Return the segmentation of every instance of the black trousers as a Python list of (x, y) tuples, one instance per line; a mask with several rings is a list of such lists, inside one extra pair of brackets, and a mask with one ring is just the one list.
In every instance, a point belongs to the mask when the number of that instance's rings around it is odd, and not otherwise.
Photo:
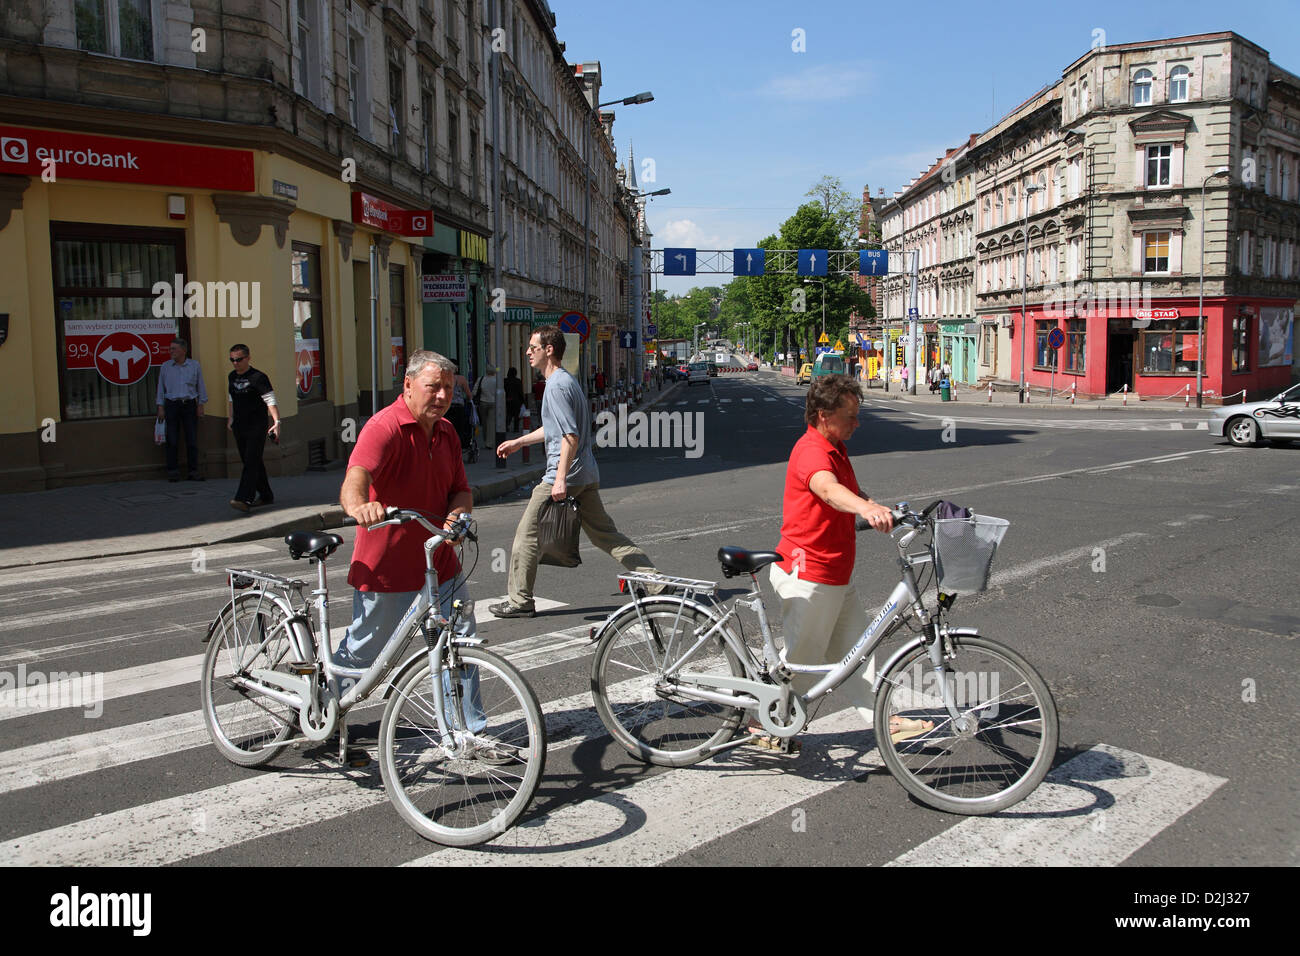
[(257, 494), (267, 501), (273, 500), (273, 496), (263, 462), (263, 455), (269, 427), (269, 418), (263, 418), (259, 421), (235, 422), (232, 429), (243, 465), (243, 469), (239, 485), (234, 498), (251, 504)]
[(164, 406), (166, 438), (166, 468), (169, 477), (177, 477), (179, 473), (179, 447), (182, 429), (184, 433), (187, 454), (188, 473), (192, 476), (199, 476), (199, 465), (197, 441), (197, 403), (193, 400), (166, 400)]

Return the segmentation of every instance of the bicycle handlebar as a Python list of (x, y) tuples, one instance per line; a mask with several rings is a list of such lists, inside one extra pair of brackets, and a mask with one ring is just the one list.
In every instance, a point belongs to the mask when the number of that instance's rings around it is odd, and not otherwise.
[[(385, 526), (400, 525), (412, 521), (417, 521), (436, 537), (441, 537), (444, 541), (464, 537), (477, 543), (477, 537), (472, 528), (473, 520), (471, 515), (463, 512), (459, 514), (450, 529), (437, 528), (422, 514), (418, 511), (390, 506), (385, 509), (385, 519), (370, 526), (369, 530), (374, 530)], [(354, 526), (359, 523), (353, 516), (344, 516), (341, 526)]]
[[(939, 505), (943, 499), (937, 499), (932, 502), (920, 513), (913, 512), (910, 508), (909, 502), (900, 502), (890, 511), (895, 526), (907, 526), (919, 528), (922, 524)], [(871, 530), (871, 525), (866, 520), (859, 516), (855, 519), (855, 531)]]

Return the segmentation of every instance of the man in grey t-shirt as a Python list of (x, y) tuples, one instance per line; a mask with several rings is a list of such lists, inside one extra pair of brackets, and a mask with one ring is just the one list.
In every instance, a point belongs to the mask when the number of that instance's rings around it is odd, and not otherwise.
[(538, 529), (541, 507), (548, 497), (559, 502), (569, 496), (577, 500), (580, 523), (591, 542), (632, 571), (655, 572), (649, 557), (632, 541), (620, 533), (605, 510), (599, 494), (599, 472), (591, 449), (591, 425), (588, 401), (576, 379), (561, 366), (566, 343), (558, 327), (549, 325), (534, 329), (528, 349), (529, 364), (547, 379), (541, 409), (542, 427), (530, 433), (502, 443), (496, 453), (503, 458), (527, 445), (545, 442), (548, 467), (542, 481), (534, 489), (514, 539), (509, 574), (509, 600), (488, 608), (498, 618), (533, 617), (535, 613), (533, 589), (538, 565)]

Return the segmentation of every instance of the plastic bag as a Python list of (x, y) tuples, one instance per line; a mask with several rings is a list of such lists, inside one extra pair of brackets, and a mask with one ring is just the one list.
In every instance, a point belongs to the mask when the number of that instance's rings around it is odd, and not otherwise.
[(579, 538), (580, 523), (576, 499), (567, 496), (562, 502), (549, 498), (543, 503), (539, 518), (539, 563), (569, 568), (582, 564), (579, 552)]
[(157, 421), (154, 427), (154, 439), (155, 445), (162, 445), (166, 443), (166, 426), (165, 422)]

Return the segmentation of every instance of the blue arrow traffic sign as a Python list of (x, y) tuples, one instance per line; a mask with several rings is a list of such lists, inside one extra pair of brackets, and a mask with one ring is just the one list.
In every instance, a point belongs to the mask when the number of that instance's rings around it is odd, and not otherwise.
[(765, 250), (758, 248), (751, 249), (733, 249), (733, 275), (740, 276), (761, 276), (765, 274)]
[(663, 253), (663, 275), (692, 276), (696, 274), (696, 250), (692, 248), (664, 248)]
[(625, 349), (633, 349), (637, 347), (637, 336), (635, 331), (628, 331), (620, 330), (618, 334), (621, 347)]
[(826, 250), (816, 249), (799, 249), (798, 254), (797, 274), (805, 276), (827, 276), (827, 266), (828, 254)]
[(909, 308), (907, 311), (908, 318), (915, 318), (919, 317), (919, 308)]
[(859, 250), (859, 274), (864, 275), (888, 275), (888, 250)]

